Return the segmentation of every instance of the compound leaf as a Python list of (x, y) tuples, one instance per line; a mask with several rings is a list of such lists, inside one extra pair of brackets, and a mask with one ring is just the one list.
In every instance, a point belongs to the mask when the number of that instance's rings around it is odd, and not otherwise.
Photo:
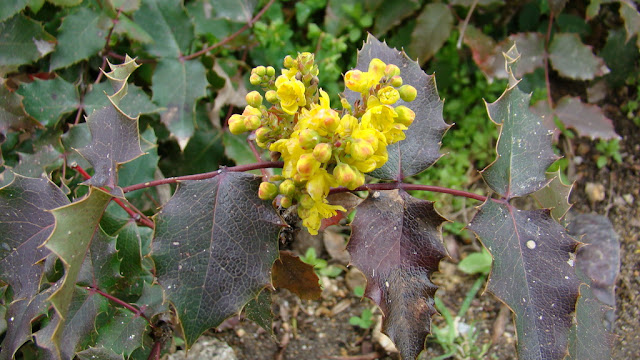
[[(55, 38), (45, 31), (41, 23), (30, 19), (20, 14), (0, 23), (0, 72), (4, 66), (15, 66), (24, 64), (28, 64), (44, 56), (53, 51), (55, 44)], [(7, 2), (12, 4), (12, 1)]]
[(432, 202), (415, 199), (402, 190), (375, 192), (358, 206), (356, 215), (352, 223), (352, 233), (347, 248), (351, 256), (351, 263), (363, 272), (368, 280), (365, 295), (373, 300), (381, 309), (384, 315), (383, 331), (395, 342), (404, 359), (415, 359), (424, 347), (424, 342), (430, 330), (431, 316), (436, 312), (433, 299), (436, 289), (430, 278), (433, 272), (437, 271), (440, 260), (446, 256), (446, 251), (442, 242), (440, 228), (445, 219), (436, 212)]
[[(388, 64), (395, 64), (402, 70), (401, 75), (405, 83), (414, 86), (417, 90), (417, 98), (412, 102), (406, 103), (401, 100), (395, 104), (404, 105), (412, 109), (416, 115), (415, 119), (406, 134), (406, 139), (389, 146), (388, 151), (388, 161), (380, 168), (369, 174), (380, 179), (399, 180), (417, 174), (428, 168), (441, 157), (439, 150), (441, 143), (442, 137), (449, 127), (442, 118), (443, 102), (438, 96), (434, 75), (426, 75), (417, 63), (409, 59), (405, 53), (390, 48), (384, 43), (369, 35), (367, 41), (358, 53), (357, 69), (367, 71), (371, 59), (378, 58)], [(345, 95), (352, 104), (360, 95), (346, 88)]]
[(290, 252), (286, 251), (280, 251), (280, 257), (274, 263), (272, 270), (272, 280), (274, 288), (286, 288), (297, 295), (304, 300), (316, 300), (320, 299), (322, 291), (319, 283), (319, 279), (314, 270), (314, 266), (304, 263), (301, 259)]
[(36, 79), (32, 83), (22, 84), (16, 92), (20, 95), (24, 97), (23, 102), (26, 112), (35, 119), (47, 127), (55, 127), (61, 118), (65, 115), (79, 108), (80, 100), (76, 86), (59, 77), (49, 80), (44, 80)]
[(553, 68), (559, 72), (562, 76), (577, 80), (590, 80), (596, 77), (609, 73), (609, 70), (602, 59), (594, 55), (590, 47), (582, 43), (578, 35), (574, 33), (561, 33), (555, 35), (549, 49), (550, 55), (549, 55)]
[(95, 11), (87, 7), (79, 7), (74, 11), (63, 19), (59, 31), (56, 49), (51, 57), (50, 69), (53, 70), (66, 67), (96, 54), (105, 46), (106, 37), (109, 31), (109, 27), (113, 25), (111, 20), (105, 15)]
[(411, 42), (409, 46), (409, 53), (417, 56), (421, 65), (428, 60), (439, 50), (448, 38), (453, 26), (453, 16), (448, 6), (442, 3), (432, 3), (425, 6), (421, 13), (416, 20), (416, 25), (411, 36)]
[(612, 121), (605, 116), (601, 108), (595, 105), (583, 103), (579, 98), (575, 97), (565, 96), (557, 104), (555, 110), (555, 114), (562, 122), (566, 127), (575, 129), (581, 136), (588, 136), (592, 139), (602, 139), (606, 140), (617, 139), (621, 137), (615, 132)]
[(48, 249), (40, 246), (49, 236), (53, 230), (55, 221), (49, 210), (68, 204), (68, 200), (62, 191), (49, 180), (28, 178), (16, 174), (13, 181), (8, 185), (0, 189), (0, 279), (12, 288), (14, 299), (9, 306), (6, 314), (7, 324), (7, 332), (1, 346), (0, 359), (11, 359), (16, 350), (31, 336), (31, 321), (38, 315), (46, 311), (48, 306), (46, 300), (50, 295), (49, 291), (37, 295), (43, 272), (42, 262), (49, 253)]
[(580, 283), (574, 267), (574, 251), (579, 243), (567, 234), (565, 229), (551, 218), (549, 210), (539, 210), (527, 211), (515, 209), (510, 205), (489, 200), (482, 205), (469, 226), (493, 256), (493, 265), (487, 289), (514, 311), (518, 342), (517, 348), (520, 359), (562, 359), (567, 353), (569, 330), (572, 324)]
[(496, 102), (486, 104), (488, 113), (492, 121), (500, 126), (501, 130), (497, 145), (497, 159), (481, 172), (484, 179), (493, 190), (508, 199), (515, 197), (527, 195), (543, 187), (547, 182), (545, 172), (549, 165), (557, 159), (551, 147), (551, 138), (552, 132), (545, 128), (541, 118), (529, 110), (530, 95), (522, 92), (516, 84), (506, 90)]
[(155, 237), (152, 244), (152, 256), (155, 262), (158, 281), (165, 291), (166, 296), (175, 306), (185, 337), (186, 344), (189, 348), (205, 330), (218, 325), (227, 318), (238, 313), (246, 303), (255, 298), (262, 289), (270, 283), (272, 264), (278, 256), (278, 234), (283, 224), (270, 203), (261, 200), (256, 196), (261, 177), (240, 173), (223, 173), (211, 179), (181, 182), (173, 197), (155, 217)]

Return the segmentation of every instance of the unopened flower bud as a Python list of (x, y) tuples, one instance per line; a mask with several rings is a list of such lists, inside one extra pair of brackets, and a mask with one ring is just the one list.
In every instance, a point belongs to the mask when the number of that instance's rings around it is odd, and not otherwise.
[(299, 198), (298, 203), (299, 203), (301, 208), (307, 209), (311, 209), (315, 204), (315, 202), (311, 197), (309, 194), (304, 194)]
[(280, 206), (283, 208), (289, 208), (292, 204), (292, 199), (288, 197), (282, 197), (280, 200)]
[(343, 109), (347, 110), (351, 110), (352, 106), (351, 105), (347, 99), (343, 97), (341, 97), (340, 101)]
[(254, 67), (255, 74), (256, 74), (262, 77), (262, 76), (266, 75), (266, 68), (263, 66), (259, 66), (255, 68)]
[(331, 145), (327, 143), (320, 143), (315, 146), (315, 147), (313, 151), (313, 155), (318, 162), (324, 163), (328, 162), (331, 159), (332, 149)]
[(237, 114), (235, 114), (230, 117), (228, 122), (229, 126), (229, 129), (232, 134), (236, 134), (236, 135), (244, 132), (248, 130), (247, 129), (244, 123), (245, 117), (241, 115)]
[(356, 69), (348, 71), (344, 76), (344, 79), (346, 87), (351, 90), (357, 92), (361, 93), (367, 90), (368, 86), (368, 79), (366, 74), (359, 70)]
[(275, 76), (275, 71), (274, 67), (270, 66), (269, 66), (267, 67), (266, 68), (266, 74), (268, 77), (272, 77)]
[(401, 74), (399, 73), (401, 72), (398, 66), (394, 64), (389, 64), (385, 67), (384, 74), (384, 75), (390, 78)]
[(244, 118), (244, 124), (245, 128), (249, 131), (252, 131), (257, 129), (261, 126), (261, 122), (260, 117), (259, 117), (255, 115), (249, 115)]
[(370, 158), (374, 153), (373, 147), (367, 141), (361, 140), (363, 141), (356, 141), (352, 142), (350, 150), (351, 155), (354, 160), (359, 161), (364, 161)]
[(319, 141), (319, 135), (315, 130), (309, 129), (304, 129), (300, 131), (299, 137), (298, 139), (301, 147), (305, 149), (313, 149)]
[(263, 200), (271, 200), (275, 198), (278, 194), (278, 189), (276, 185), (272, 183), (268, 182), (262, 182), (259, 187), (258, 194), (259, 198)]
[(284, 177), (281, 175), (272, 175), (270, 176), (269, 177), (269, 182), (275, 182), (284, 180)]
[(310, 176), (320, 167), (320, 163), (315, 159), (311, 153), (307, 153), (300, 156), (299, 160), (297, 161), (296, 168), (299, 174), (303, 176)]
[(398, 90), (391, 86), (386, 86), (379, 90), (377, 94), (379, 99), (382, 104), (391, 105), (397, 102), (400, 98), (400, 96)]
[(405, 106), (402, 105), (400, 106), (395, 107), (395, 111), (398, 116), (395, 118), (395, 122), (399, 123), (408, 127), (409, 126), (411, 125), (415, 118), (415, 112), (409, 108)]
[(292, 56), (288, 55), (284, 58), (284, 59), (283, 63), (284, 67), (289, 69), (297, 67), (297, 63)]
[(273, 104), (277, 104), (279, 101), (279, 99), (275, 90), (268, 90), (265, 94), (265, 99), (269, 102)]
[(256, 108), (260, 107), (262, 104), (263, 98), (259, 92), (257, 91), (251, 91), (245, 97), (248, 104), (253, 107)]
[(385, 75), (384, 74), (387, 64), (385, 63), (381, 60), (377, 58), (373, 58), (375, 59), (372, 59), (369, 65), (368, 71), (373, 74), (374, 74), (379, 78), (380, 78)]
[(261, 127), (256, 130), (255, 136), (256, 134), (256, 140), (260, 143), (265, 143), (269, 140), (269, 136), (271, 132), (267, 127)]
[(252, 73), (249, 80), (251, 84), (256, 86), (261, 84), (262, 80), (262, 77), (254, 73)]
[(410, 85), (403, 85), (398, 89), (401, 99), (406, 102), (410, 102), (414, 100), (417, 96), (417, 92), (416, 88)]
[(391, 86), (398, 88), (399, 87), (403, 85), (403, 80), (401, 76), (400, 76), (397, 75), (392, 77), (390, 82)]
[(250, 105), (247, 105), (243, 111), (242, 115), (245, 116), (249, 116), (253, 115), (257, 116), (261, 116), (262, 114), (261, 110), (257, 108)]
[(333, 171), (333, 175), (336, 180), (338, 185), (346, 187), (352, 190), (354, 189), (353, 184), (354, 185), (357, 177), (356, 173), (353, 168), (349, 165), (345, 163), (341, 163), (336, 166)]
[(296, 187), (293, 181), (289, 179), (287, 179), (282, 182), (279, 186), (279, 190), (280, 194), (282, 194), (288, 197), (292, 197), (295, 193)]

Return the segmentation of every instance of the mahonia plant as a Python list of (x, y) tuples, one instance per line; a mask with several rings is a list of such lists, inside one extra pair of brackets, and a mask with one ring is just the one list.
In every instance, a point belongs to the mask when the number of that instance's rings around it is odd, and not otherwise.
[(403, 84), (399, 67), (393, 64), (386, 64), (378, 58), (372, 59), (368, 65), (368, 71), (350, 70), (344, 76), (346, 85), (350, 90), (360, 93), (361, 99), (352, 106), (343, 98), (341, 112), (331, 108), (328, 94), (318, 87), (318, 67), (314, 62), (314, 54), (302, 53), (295, 58), (288, 56), (284, 59), (283, 73), (276, 78), (274, 68), (261, 66), (252, 69), (250, 80), (253, 85), (261, 86), (271, 107), (263, 106), (263, 96), (257, 91), (248, 92), (246, 99), (248, 104), (241, 115), (232, 115), (229, 120), (229, 130), (236, 135), (245, 131), (254, 131), (257, 144), (262, 148), (270, 150), (275, 158), (282, 156), (284, 163), (282, 174), (260, 184), (259, 197), (264, 200), (272, 200), (280, 193), (279, 203), (284, 209), (298, 203), (297, 212), (310, 234), (317, 235), (322, 220), (335, 216), (337, 211), (347, 211), (343, 206), (328, 204), (327, 197), (331, 188), (341, 186), (352, 190), (365, 184), (365, 174), (381, 167), (388, 159), (387, 146), (405, 138), (404, 132), (415, 119), (415, 113), (405, 105), (393, 106), (401, 99), (406, 102), (414, 101), (417, 94), (415, 87)]

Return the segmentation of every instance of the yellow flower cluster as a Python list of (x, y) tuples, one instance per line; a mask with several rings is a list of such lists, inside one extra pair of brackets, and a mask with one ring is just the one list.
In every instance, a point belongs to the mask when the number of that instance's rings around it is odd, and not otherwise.
[(258, 195), (263, 199), (279, 198), (281, 206), (286, 207), (297, 204), (297, 212), (310, 234), (317, 234), (322, 220), (336, 215), (336, 211), (346, 211), (342, 206), (328, 204), (327, 197), (332, 187), (343, 186), (352, 191), (365, 183), (365, 174), (383, 166), (388, 159), (387, 146), (405, 138), (404, 132), (415, 118), (415, 113), (406, 106), (393, 106), (400, 99), (406, 102), (413, 101), (418, 93), (411, 85), (403, 85), (398, 66), (374, 59), (370, 62), (368, 71), (350, 70), (344, 76), (346, 87), (361, 94), (362, 99), (352, 106), (343, 98), (341, 111), (332, 110), (328, 94), (318, 87), (318, 68), (311, 53), (301, 53), (295, 58), (287, 56), (284, 61), (285, 68), (277, 78), (272, 67), (258, 67), (253, 69), (250, 79), (251, 83), (262, 87), (270, 107), (263, 105), (263, 96), (255, 90), (247, 94), (248, 105), (242, 114), (233, 115), (229, 120), (229, 130), (236, 134), (246, 131), (255, 131), (256, 144), (282, 157), (284, 164), (280, 184), (276, 185), (275, 181), (262, 183)]

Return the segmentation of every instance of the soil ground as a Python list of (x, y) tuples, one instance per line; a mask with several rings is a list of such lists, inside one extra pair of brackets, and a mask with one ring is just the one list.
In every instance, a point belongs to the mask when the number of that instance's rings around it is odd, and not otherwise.
[[(621, 264), (616, 291), (617, 302), (613, 359), (640, 359), (640, 312), (638, 308), (640, 289), (640, 189), (640, 128), (622, 114), (616, 106), (604, 107), (608, 117), (612, 118), (617, 132), (622, 136), (621, 144), (622, 164), (612, 161), (602, 169), (596, 168), (595, 142), (584, 138), (574, 139), (565, 149), (570, 162), (569, 175), (575, 182), (571, 198), (574, 211), (581, 213), (595, 213), (608, 216), (620, 237), (620, 254)], [(375, 307), (370, 300), (357, 298), (347, 287), (343, 275), (333, 279), (325, 279), (325, 288), (321, 301), (301, 301), (284, 289), (274, 294), (274, 333), (273, 337), (250, 321), (241, 321), (224, 330), (209, 334), (226, 342), (233, 348), (238, 360), (284, 359), (399, 359), (398, 355), (384, 349), (374, 337), (374, 331), (362, 329), (349, 324), (349, 317), (361, 315), (363, 309)], [(510, 313), (490, 293), (484, 293), (473, 300), (465, 322), (475, 324), (479, 332), (478, 346), (491, 342), (490, 353), (482, 358), (502, 360), (515, 359), (515, 332)], [(476, 277), (461, 273), (452, 261), (442, 261), (439, 273), (434, 276), (434, 281), (440, 288), (437, 294), (455, 314)], [(421, 359), (430, 359), (443, 353), (443, 349), (430, 338)], [(476, 244), (465, 244), (461, 239), (445, 239), (460, 253), (469, 252)], [(587, 191), (587, 183), (595, 184), (597, 191), (604, 191), (604, 199), (595, 200), (593, 190)], [(441, 316), (434, 316), (434, 325), (442, 327), (444, 323)], [(377, 309), (374, 313), (378, 318), (380, 314)]]

